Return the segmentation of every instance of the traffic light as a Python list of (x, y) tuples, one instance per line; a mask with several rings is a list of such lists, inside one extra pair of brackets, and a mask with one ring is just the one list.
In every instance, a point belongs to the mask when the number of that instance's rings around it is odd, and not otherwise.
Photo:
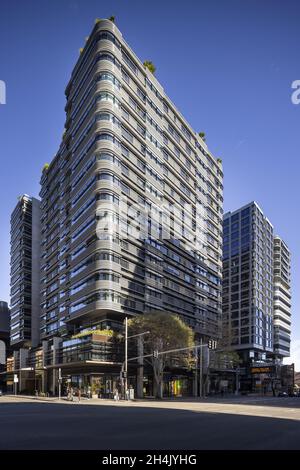
[(208, 339), (208, 348), (213, 350), (217, 348), (217, 341), (215, 340), (210, 339), (209, 341)]

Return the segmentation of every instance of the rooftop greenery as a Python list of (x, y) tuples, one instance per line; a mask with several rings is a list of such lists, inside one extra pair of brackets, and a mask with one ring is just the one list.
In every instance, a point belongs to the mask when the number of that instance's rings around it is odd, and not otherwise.
[(93, 329), (89, 330), (85, 330), (78, 333), (72, 336), (72, 339), (80, 338), (86, 336), (92, 335), (96, 335), (107, 336), (112, 337), (114, 333), (112, 330), (104, 329), (105, 330), (96, 329)]
[(155, 73), (156, 69), (156, 68), (152, 61), (149, 61), (147, 60), (143, 62), (144, 67), (148, 68), (149, 71), (153, 74)]

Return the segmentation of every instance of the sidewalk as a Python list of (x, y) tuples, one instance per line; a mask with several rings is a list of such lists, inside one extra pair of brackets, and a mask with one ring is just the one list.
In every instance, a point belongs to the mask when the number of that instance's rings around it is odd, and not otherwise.
[[(85, 397), (81, 397), (80, 403), (75, 395), (74, 400), (68, 400), (66, 396), (62, 396), (60, 400), (57, 396), (51, 397), (44, 397), (32, 395), (27, 395), (17, 394), (19, 395), (11, 394), (3, 394), (2, 398), (6, 398), (18, 400), (21, 399), (33, 401), (38, 401), (54, 403), (62, 403), (66, 404), (81, 403), (87, 404), (89, 403), (94, 404), (109, 403), (128, 403), (136, 401), (146, 401), (144, 400), (120, 400), (117, 402), (113, 399), (101, 398), (91, 398), (89, 399)], [(0, 401), (1, 404), (1, 398)]]
[(42, 401), (51, 402), (55, 401), (59, 401), (58, 397), (44, 397), (32, 395), (28, 395), (16, 394), (18, 395), (12, 394), (3, 394), (3, 398), (8, 397), (6, 398), (20, 399), (24, 399)]
[[(79, 403), (78, 398), (75, 396), (73, 401), (68, 400), (66, 396), (62, 396), (60, 400), (57, 396), (53, 397), (45, 397), (30, 395), (24, 395), (20, 394), (16, 395), (12, 394), (5, 394), (2, 398), (6, 397), (12, 400), (20, 400), (39, 401), (48, 403), (73, 404), (94, 404), (92, 405), (110, 404), (121, 405), (139, 403), (159, 403), (188, 403), (192, 404), (219, 403), (244, 403), (256, 401), (261, 399), (265, 401), (273, 401), (275, 397), (270, 397), (266, 396), (262, 397), (254, 394), (249, 394), (248, 396), (238, 395), (217, 396), (193, 397), (167, 397), (159, 399), (153, 397), (143, 398), (136, 398), (132, 400), (128, 400), (120, 399), (119, 401), (109, 398), (90, 398), (82, 397)], [(1, 404), (1, 397), (0, 402)]]

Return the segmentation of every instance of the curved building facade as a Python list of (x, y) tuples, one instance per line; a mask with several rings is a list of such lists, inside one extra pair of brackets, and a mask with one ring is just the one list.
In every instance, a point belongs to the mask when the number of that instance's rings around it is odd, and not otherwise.
[(41, 333), (44, 367), (49, 368), (48, 381), (54, 391), (57, 380), (57, 368), (62, 367), (67, 375), (111, 373), (119, 375), (122, 359), (115, 344), (111, 350), (98, 339), (87, 341), (85, 332), (122, 329), (124, 318), (157, 310), (162, 310), (179, 314), (201, 337), (217, 339), (220, 334), (221, 308), (222, 192), (222, 162), (211, 155), (205, 143), (190, 126), (165, 93), (161, 85), (130, 48), (114, 23), (108, 20), (99, 20), (83, 48), (66, 89), (66, 123), (60, 147), (50, 164), (45, 166), (41, 179)]

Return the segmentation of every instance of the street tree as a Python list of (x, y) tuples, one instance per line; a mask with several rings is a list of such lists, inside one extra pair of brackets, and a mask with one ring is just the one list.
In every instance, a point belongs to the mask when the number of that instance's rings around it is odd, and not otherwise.
[(217, 349), (211, 355), (211, 365), (218, 369), (235, 369), (239, 367), (242, 361), (239, 355), (235, 350), (231, 349), (230, 345), (232, 341), (231, 330), (228, 326), (227, 328), (223, 328), (222, 333), (222, 338), (218, 340), (217, 345), (218, 345)]
[(161, 354), (162, 352), (175, 349), (192, 347), (194, 344), (194, 334), (192, 329), (181, 320), (179, 316), (166, 312), (153, 312), (148, 314), (140, 315), (128, 321), (128, 325), (129, 329), (132, 334), (137, 334), (145, 331), (149, 331), (144, 340), (144, 355), (150, 355), (148, 362), (152, 365), (153, 371), (156, 398), (162, 398), (163, 394), (163, 376), (165, 368), (169, 366), (191, 367), (192, 360), (191, 350), (179, 351), (173, 353)]

